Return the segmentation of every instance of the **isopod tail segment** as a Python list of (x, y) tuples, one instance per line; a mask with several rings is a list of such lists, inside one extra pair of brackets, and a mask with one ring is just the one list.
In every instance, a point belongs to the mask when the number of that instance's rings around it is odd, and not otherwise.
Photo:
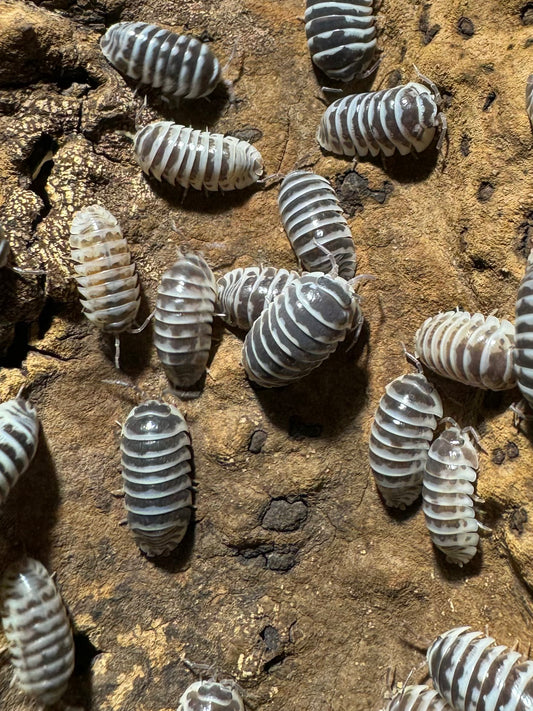
[[(435, 99), (435, 102), (439, 111), (436, 118), (440, 131), (440, 135), (436, 147), (437, 151), (440, 152), (445, 138), (448, 138), (447, 123), (446, 116), (440, 109), (443, 103), (443, 98), (436, 84), (426, 76), (421, 73), (415, 65), (413, 65), (415, 71), (422, 83), (428, 86), (433, 94)], [(449, 138), (446, 143), (449, 147)]]

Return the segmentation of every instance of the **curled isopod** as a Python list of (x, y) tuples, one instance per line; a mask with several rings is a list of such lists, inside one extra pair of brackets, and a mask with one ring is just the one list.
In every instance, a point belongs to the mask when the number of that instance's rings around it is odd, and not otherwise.
[(211, 93), (220, 81), (221, 73), (219, 62), (207, 45), (191, 36), (180, 35), (155, 25), (139, 22), (121, 22), (110, 26), (100, 40), (101, 49), (107, 60), (126, 76), (157, 89), (167, 96), (182, 97), (189, 99), (203, 97)]
[(533, 123), (533, 73), (528, 78), (526, 84), (525, 96), (526, 104), (526, 110), (531, 123)]
[(230, 325), (245, 330), (249, 330), (254, 322), (261, 314), (265, 307), (269, 305), (273, 299), (300, 276), (297, 272), (271, 267), (250, 267), (231, 270), (222, 276), (217, 282), (218, 295), (216, 308), (222, 315), (223, 320)]
[(530, 711), (533, 703), (533, 662), (527, 660), (519, 653), (503, 645), (496, 645), (494, 639), (466, 626), (452, 629), (442, 634), (432, 643), (427, 652), (428, 667), (434, 685), (441, 696), (457, 711)]
[(479, 464), (477, 452), (472, 439), (470, 426), (461, 430), (455, 421), (448, 419), (451, 424), (432, 444), (427, 457), (423, 479), (423, 509), (428, 529), (434, 545), (445, 554), (447, 561), (461, 567), (472, 559), (476, 554), (479, 541), (478, 530), (483, 527), (476, 519), (472, 497), (474, 494)]
[(248, 187), (260, 179), (264, 171), (263, 160), (258, 150), (246, 141), (230, 136), (197, 130), (167, 121), (160, 121), (148, 125), (140, 129), (134, 137), (134, 147), (136, 159), (144, 172), (154, 177), (159, 181), (164, 180), (172, 185), (179, 185), (186, 189), (190, 187), (200, 190), (203, 188), (208, 191), (226, 191)]
[(120, 347), (119, 334), (126, 332), (137, 332), (142, 329), (133, 328), (140, 304), (140, 289), (135, 264), (131, 262), (130, 250), (115, 217), (107, 210), (99, 205), (92, 205), (75, 213), (71, 226), (70, 242), (72, 259), (75, 263), (76, 279), (84, 313), (88, 319), (103, 331), (115, 335), (115, 365), (119, 369)]
[(122, 469), (128, 525), (139, 548), (149, 556), (169, 555), (183, 539), (192, 514), (191, 441), (187, 425), (181, 412), (175, 406), (156, 400), (148, 400), (132, 409), (123, 425), (121, 439)]
[(331, 79), (347, 82), (364, 74), (372, 62), (377, 44), (375, 20), (373, 13), (373, 0), (307, 0), (304, 21), (309, 50), (314, 64)]
[(412, 151), (421, 152), (429, 147), (439, 126), (441, 131), (437, 147), (439, 151), (446, 133), (446, 119), (440, 109), (442, 99), (436, 85), (425, 77), (421, 77), (423, 83), (412, 82), (395, 88), (347, 96), (337, 100), (328, 107), (322, 117), (317, 136), (318, 142), (322, 148), (336, 154), (365, 157), (368, 153), (376, 157), (380, 152), (390, 157), (397, 150), (403, 156)]
[(437, 391), (423, 374), (419, 372), (402, 375), (388, 384), (377, 408), (371, 430), (369, 447), (370, 465), (373, 472), (377, 487), (387, 506), (403, 509), (415, 501), (421, 493), (424, 468), (438, 418), (442, 417), (443, 412), (441, 399)]
[(38, 443), (39, 423), (36, 411), (20, 394), (16, 397), (0, 404), (0, 506), (4, 504), (7, 497), (12, 488), (22, 474), (26, 471), (36, 452)]
[(219, 682), (212, 680), (206, 681), (198, 681), (191, 684), (182, 695), (179, 701), (178, 711), (244, 711), (245, 708), (242, 696), (237, 685), (233, 682), (229, 680), (224, 680)]
[[(216, 283), (214, 275), (203, 257), (189, 253), (181, 256), (175, 264), (163, 274), (158, 290), (154, 321), (154, 341), (159, 358), (170, 381), (176, 389), (189, 388), (199, 381), (206, 369), (211, 345), (212, 323), (215, 309), (216, 291)], [(185, 391), (179, 393), (185, 396)]]
[(264, 310), (253, 324), (244, 341), (242, 360), (246, 373), (251, 380), (264, 387), (279, 387), (304, 377), (326, 360), (346, 337), (355, 323), (360, 323), (359, 297), (355, 293), (351, 284), (333, 273), (327, 275), (317, 272), (304, 275), (284, 289)]
[(26, 693), (45, 706), (56, 702), (64, 693), (74, 668), (74, 643), (70, 624), (64, 604), (50, 575), (41, 563), (31, 558), (26, 559), (9, 567), (4, 574), (0, 588), (0, 595), (2, 603), (2, 622), (14, 669), (14, 681)]
[(513, 352), (515, 337), (515, 328), (509, 321), (490, 315), (486, 317), (479, 313), (472, 314), (459, 311), (447, 311), (427, 319), (417, 331), (415, 335), (415, 355), (420, 361), (440, 375), (475, 387), (497, 391), (512, 388), (516, 383), (513, 368)]
[(519, 286), (517, 296), (515, 326), (516, 333), (515, 338), (515, 345), (513, 353), (514, 372), (518, 386), (523, 397), (533, 408), (533, 252), (531, 252), (527, 261), (525, 274)]
[(301, 265), (308, 271), (320, 271), (326, 273), (331, 270), (331, 255), (338, 266), (340, 276), (348, 280), (354, 276), (356, 264), (355, 248), (350, 229), (344, 216), (335, 192), (326, 179), (311, 172), (299, 170), (289, 173), (283, 180), (279, 194), (278, 201), (282, 222), (288, 237)]
[(436, 690), (430, 688), (424, 685), (414, 685), (405, 687), (392, 698), (383, 711), (454, 711), (439, 694)]

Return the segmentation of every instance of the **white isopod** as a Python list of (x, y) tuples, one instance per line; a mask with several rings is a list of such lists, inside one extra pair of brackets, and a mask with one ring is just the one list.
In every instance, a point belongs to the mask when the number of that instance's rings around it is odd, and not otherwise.
[(438, 692), (423, 685), (405, 687), (391, 699), (383, 711), (454, 711), (439, 694)]
[(0, 404), (0, 506), (3, 505), (10, 491), (21, 475), (25, 472), (34, 456), (37, 449), (38, 442), (39, 422), (36, 411), (19, 393), (17, 397)]
[(182, 695), (179, 701), (179, 705), (177, 711), (245, 711), (244, 702), (237, 686), (234, 682), (227, 680), (219, 682), (212, 680), (206, 681), (198, 681), (191, 684)]
[(526, 110), (531, 123), (533, 123), (533, 73), (528, 78), (526, 84), (525, 96), (526, 104)]

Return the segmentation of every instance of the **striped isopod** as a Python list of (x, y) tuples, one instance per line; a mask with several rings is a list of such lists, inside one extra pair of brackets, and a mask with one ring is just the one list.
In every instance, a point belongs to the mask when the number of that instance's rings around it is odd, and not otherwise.
[(478, 530), (485, 527), (476, 520), (472, 501), (479, 464), (477, 452), (470, 436), (471, 427), (460, 429), (455, 421), (448, 419), (451, 424), (432, 444), (427, 457), (423, 479), (423, 509), (431, 538), (435, 546), (445, 554), (447, 561), (461, 567), (475, 557), (479, 540)]
[(282, 222), (292, 246), (303, 268), (309, 271), (330, 272), (332, 263), (332, 255), (339, 268), (339, 275), (346, 279), (351, 279), (355, 273), (356, 260), (355, 249), (350, 229), (344, 216), (335, 192), (326, 179), (311, 172), (298, 170), (290, 173), (283, 180), (279, 194), (278, 201)]
[(304, 377), (322, 363), (346, 337), (355, 323), (361, 323), (359, 300), (350, 283), (340, 277), (316, 272), (304, 275), (286, 288), (274, 299), (253, 324), (244, 341), (242, 360), (249, 379), (264, 387), (279, 387)]
[(317, 136), (318, 142), (322, 148), (336, 154), (365, 156), (369, 153), (375, 157), (381, 152), (386, 156), (391, 156), (397, 149), (402, 156), (414, 150), (421, 153), (432, 143), (437, 127), (442, 128), (436, 150), (440, 150), (446, 131), (446, 119), (440, 108), (442, 100), (436, 85), (424, 76), (422, 80), (427, 84), (413, 82), (390, 89), (347, 96), (337, 100), (328, 107), (322, 117)]
[(191, 684), (182, 695), (179, 701), (178, 711), (245, 711), (244, 702), (237, 686), (234, 682), (227, 680), (219, 682), (212, 680), (206, 681), (198, 681)]
[(388, 384), (377, 408), (371, 430), (369, 446), (370, 465), (374, 475), (377, 487), (387, 506), (403, 509), (413, 503), (422, 491), (422, 478), (429, 448), (437, 423), (437, 418), (442, 417), (443, 412), (441, 399), (437, 391), (421, 372), (402, 375)]
[(127, 242), (114, 216), (100, 205), (92, 205), (75, 213), (71, 226), (70, 242), (72, 259), (75, 263), (76, 279), (84, 313), (88, 319), (103, 331), (115, 334), (115, 366), (119, 368), (120, 347), (119, 334), (125, 332), (138, 332), (133, 326), (140, 304), (140, 289), (135, 264), (131, 262), (131, 256)]
[(347, 82), (364, 74), (372, 62), (376, 47), (376, 29), (372, 6), (374, 0), (306, 0), (305, 27), (309, 50), (314, 64), (331, 79)]
[(452, 629), (442, 634), (432, 643), (427, 652), (428, 667), (434, 685), (442, 697), (457, 711), (531, 711), (533, 704), (533, 662), (527, 660), (519, 653), (503, 645), (496, 645), (494, 639), (465, 626)]
[(220, 81), (221, 73), (219, 62), (207, 45), (190, 36), (180, 35), (155, 25), (139, 22), (121, 22), (111, 26), (100, 39), (100, 45), (105, 58), (121, 72), (127, 76), (144, 84), (161, 90), (163, 94), (174, 97), (183, 97), (189, 99), (203, 97), (211, 93)]
[(200, 190), (204, 188), (208, 191), (242, 189), (255, 183), (262, 175), (264, 171), (263, 161), (260, 152), (246, 141), (230, 136), (197, 130), (167, 121), (160, 121), (148, 125), (140, 129), (134, 137), (134, 148), (137, 161), (144, 172), (154, 177), (159, 181), (163, 179), (173, 185), (179, 185), (186, 189), (190, 187)]
[(525, 96), (527, 113), (530, 120), (533, 124), (533, 73), (528, 78), (526, 84)]
[(230, 325), (245, 330), (249, 330), (254, 322), (273, 299), (300, 276), (297, 272), (271, 267), (249, 267), (234, 269), (222, 276), (217, 282), (218, 295), (216, 309), (221, 312), (223, 320)]
[(517, 383), (522, 395), (532, 407), (533, 405), (533, 252), (530, 252), (527, 262), (525, 274), (519, 286), (518, 291), (516, 305), (515, 332), (515, 345), (513, 353), (514, 371)]
[(19, 478), (27, 469), (36, 452), (38, 442), (39, 422), (36, 411), (20, 394), (16, 397), (0, 404), (0, 505), (3, 505), (10, 491)]
[(0, 588), (2, 603), (2, 621), (14, 668), (14, 680), (21, 689), (42, 704), (47, 705), (55, 703), (64, 693), (74, 668), (74, 643), (70, 624), (64, 604), (50, 575), (41, 563), (31, 558), (26, 559), (9, 567), (4, 574)]
[(486, 317), (479, 313), (472, 314), (459, 311), (447, 311), (427, 319), (417, 331), (415, 335), (415, 355), (420, 361), (440, 375), (471, 386), (495, 391), (509, 389), (516, 385), (512, 358), (515, 336), (515, 328), (509, 321), (490, 315)]
[(405, 687), (391, 699), (383, 711), (454, 711), (440, 696), (438, 692), (423, 685)]
[(163, 275), (158, 289), (154, 321), (154, 341), (159, 358), (169, 379), (176, 389), (188, 388), (198, 382), (204, 373), (207, 365), (211, 344), (212, 323), (215, 309), (216, 291), (216, 283), (214, 275), (203, 257), (190, 253), (182, 255)]
[(121, 459), (128, 524), (140, 549), (149, 556), (167, 555), (176, 548), (184, 536), (190, 521), (192, 508), (191, 455), (191, 441), (189, 431), (183, 416), (177, 408), (172, 405), (156, 400), (148, 400), (132, 409), (123, 425), (121, 437)]

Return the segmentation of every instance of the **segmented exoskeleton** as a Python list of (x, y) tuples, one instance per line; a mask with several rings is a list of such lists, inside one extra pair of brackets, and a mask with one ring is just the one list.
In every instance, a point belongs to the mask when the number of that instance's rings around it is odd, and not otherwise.
[(25, 472), (34, 456), (38, 446), (39, 421), (35, 409), (19, 393), (17, 397), (0, 404), (0, 506), (3, 505), (10, 491), (21, 475)]
[(191, 684), (182, 695), (180, 699), (177, 711), (216, 711), (245, 711), (244, 703), (242, 697), (236, 684), (228, 680), (217, 682), (213, 680), (207, 681), (198, 681)]
[(519, 285), (516, 304), (515, 333), (515, 346), (513, 352), (514, 372), (518, 386), (522, 395), (529, 404), (533, 407), (533, 251), (528, 258), (524, 277)]
[(533, 123), (533, 73), (528, 78), (526, 84), (525, 96), (526, 106), (526, 110), (531, 123)]
[(435, 690), (422, 685), (405, 687), (391, 699), (383, 711), (454, 711), (439, 694)]

